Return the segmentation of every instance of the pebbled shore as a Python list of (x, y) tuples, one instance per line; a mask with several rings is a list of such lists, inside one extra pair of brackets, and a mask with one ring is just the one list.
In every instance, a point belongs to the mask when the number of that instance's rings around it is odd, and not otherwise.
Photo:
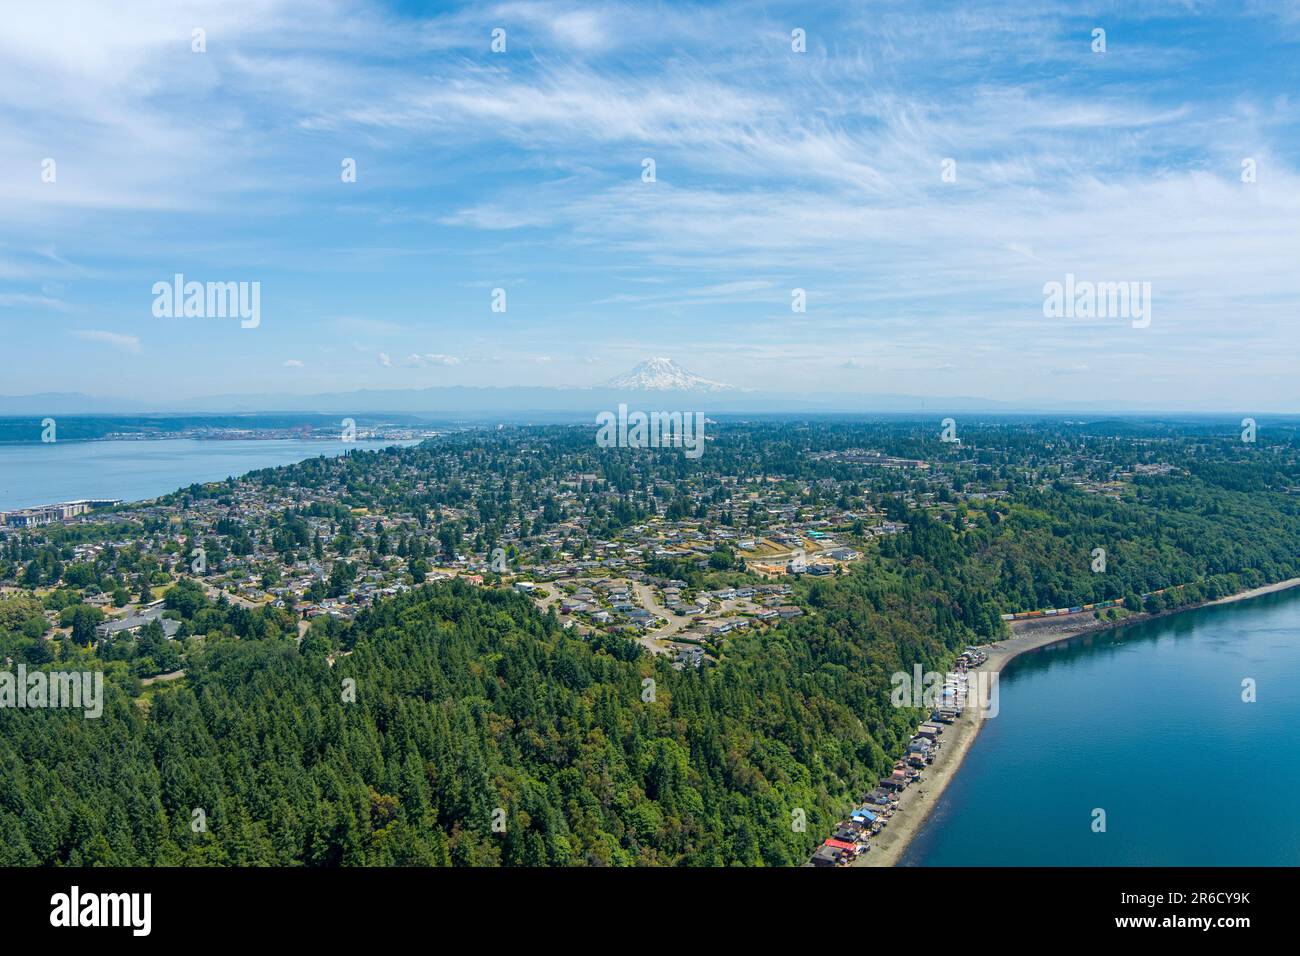
[[(975, 714), (976, 708), (969, 708), (960, 718), (947, 728), (941, 738), (942, 748), (934, 763), (924, 771), (922, 780), (902, 792), (897, 809), (882, 833), (872, 839), (872, 848), (852, 866), (883, 867), (896, 865), (962, 764), (983, 723)], [(1081, 620), (1084, 615), (1034, 619), (1012, 623), (1012, 637), (982, 647), (989, 659), (973, 672), (998, 673), (1012, 660), (1021, 654), (1084, 634), (1107, 630), (1126, 624), (1195, 609), (1181, 608), (1159, 615), (1137, 614), (1115, 621)], [(1300, 586), (1300, 577), (1241, 592), (1196, 607), (1231, 603)]]

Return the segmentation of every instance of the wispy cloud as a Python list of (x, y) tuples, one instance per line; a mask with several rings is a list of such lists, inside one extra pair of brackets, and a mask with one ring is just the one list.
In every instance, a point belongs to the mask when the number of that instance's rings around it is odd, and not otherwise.
[[(1107, 1), (1083, 17), (1066, 2), (974, 3), (767, 6), (750, 3), (503, 2), (443, 4), (414, 15), (368, 0), (330, 0), (307, 18), (289, 0), (188, 0), (129, 8), (70, 0), (51, 9), (9, 10), (0, 40), (0, 200), (6, 211), (0, 308), (75, 315), (133, 343), (148, 312), (140, 290), (178, 271), (263, 281), (267, 352), (334, 345), (310, 370), (336, 387), (386, 385), (431, 367), (468, 382), (581, 380), (584, 355), (640, 359), (670, 339), (715, 364), (708, 373), (741, 385), (859, 370), (846, 355), (868, 356), (870, 376), (843, 374), (851, 388), (1006, 395), (1172, 394), (1179, 371), (1213, 364), (1214, 384), (1229, 405), (1295, 397), (1293, 316), (1300, 303), (1300, 180), (1293, 72), (1300, 18), (1265, 4), (1158, 3), (1138, 11)], [(256, 389), (251, 337), (217, 324), (175, 321), (148, 338), (174, 392)], [(1041, 286), (1068, 273), (1099, 280), (1150, 280), (1157, 305), (1150, 329), (1045, 320)], [(17, 381), (82, 381), (111, 369), (68, 369), (37, 355)], [(486, 289), (510, 289), (509, 311), (491, 313)], [(1107, 27), (1107, 53), (1090, 51), (1093, 23)], [(808, 290), (807, 312), (790, 311), (790, 289)], [(507, 30), (507, 52), (490, 51), (492, 28)], [(807, 30), (807, 52), (790, 49), (793, 26)], [(357, 160), (356, 183), (339, 177), (344, 157)], [(191, 51), (194, 27), (206, 29), (206, 53)], [(15, 334), (30, 347), (39, 335), (35, 321)], [(44, 159), (56, 161), (57, 179), (42, 181)], [(654, 159), (655, 181), (643, 181), (643, 160)]]
[(380, 364), (386, 367), (398, 366), (412, 368), (421, 368), (435, 366), (447, 367), (460, 365), (463, 360), (455, 356), (439, 353), (411, 353), (395, 362), (385, 353), (380, 352), (379, 357)]
[(138, 337), (104, 330), (90, 330), (78, 329), (71, 332), (74, 337), (87, 341), (104, 344), (123, 351), (139, 354), (142, 350), (140, 341)]
[(60, 299), (44, 295), (0, 293), (0, 308), (15, 308), (32, 307), (62, 311), (70, 311), (68, 303)]

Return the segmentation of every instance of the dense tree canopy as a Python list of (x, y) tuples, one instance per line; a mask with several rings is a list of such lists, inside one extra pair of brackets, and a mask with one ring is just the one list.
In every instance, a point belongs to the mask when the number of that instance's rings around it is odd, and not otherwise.
[[(790, 598), (803, 616), (734, 633), (712, 651), (717, 663), (678, 670), (616, 634), (568, 631), (521, 593), (454, 582), (422, 587), (363, 609), (351, 623), (320, 617), (301, 640), (292, 608), (233, 604), (132, 547), (105, 547), (92, 562), (74, 559), (73, 544), (97, 534), (93, 524), (9, 539), (0, 556), (27, 591), (0, 598), (0, 657), (35, 668), (104, 668), (108, 698), (101, 718), (86, 720), (79, 711), (0, 709), (0, 864), (435, 865), (777, 865), (798, 863), (901, 751), (919, 713), (889, 705), (893, 672), (944, 668), (964, 645), (1006, 635), (1005, 613), (1121, 599), (1126, 610), (1157, 612), (1300, 575), (1300, 479), (1293, 440), (1260, 453), (1190, 427), (1159, 445), (1085, 427), (966, 431), (968, 446), (939, 450), (907, 426), (768, 426), (726, 429), (703, 465), (677, 456), (601, 456), (566, 433), (522, 456), (503, 439), (472, 434), (455, 448), (495, 483), (466, 522), (437, 522), (438, 508), (472, 503), (447, 453), (430, 447), (312, 462), (259, 474), (258, 482), (342, 481), (353, 507), (413, 508), (436, 533), (376, 534), (373, 549), (400, 556), (422, 578), (437, 550), (454, 554), (468, 531), (489, 540), (520, 520), (517, 500), (547, 468), (591, 467), (611, 489), (592, 496), (593, 523), (606, 530), (662, 512), (686, 518), (735, 474), (790, 484), (793, 508), (816, 505), (827, 488), (900, 524), (889, 535), (855, 538), (864, 555), (847, 574), (799, 579)], [(166, 585), (165, 613), (178, 623), (177, 640), (166, 640), (159, 623), (97, 643), (91, 640), (102, 615), (84, 596)], [(357, 533), (350, 508), (314, 501), (253, 531), (279, 551), (319, 550), (302, 516), (328, 517), (339, 540)], [(650, 557), (644, 568), (700, 587), (745, 580), (744, 557), (726, 544), (699, 561)], [(869, 472), (834, 451), (873, 440), (892, 454), (931, 454), (944, 468)], [(318, 582), (321, 597), (351, 588), (358, 568), (340, 559)], [(249, 529), (229, 520), (221, 532), (235, 552)], [(184, 679), (143, 686), (143, 678), (184, 665)], [(409, 468), (430, 479), (417, 497), (399, 477)], [(554, 502), (536, 502), (542, 523), (559, 517)], [(746, 525), (756, 516), (735, 507), (725, 519)], [(1098, 548), (1107, 554), (1104, 573), (1092, 564)], [(222, 485), (186, 494), (229, 494)]]

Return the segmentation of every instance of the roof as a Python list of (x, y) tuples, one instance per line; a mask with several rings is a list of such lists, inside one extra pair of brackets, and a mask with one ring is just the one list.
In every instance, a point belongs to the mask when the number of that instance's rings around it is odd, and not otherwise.
[(818, 848), (813, 855), (813, 860), (814, 864), (820, 862), (833, 863), (838, 861), (843, 852), (838, 848), (824, 845)]

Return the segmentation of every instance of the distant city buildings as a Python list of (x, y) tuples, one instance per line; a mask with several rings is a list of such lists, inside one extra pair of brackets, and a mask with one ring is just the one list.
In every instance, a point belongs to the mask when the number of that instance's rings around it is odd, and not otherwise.
[(83, 499), (78, 500), (0, 513), (0, 525), (11, 527), (32, 527), (68, 519), (90, 513), (93, 509), (115, 506), (122, 502), (118, 499)]

